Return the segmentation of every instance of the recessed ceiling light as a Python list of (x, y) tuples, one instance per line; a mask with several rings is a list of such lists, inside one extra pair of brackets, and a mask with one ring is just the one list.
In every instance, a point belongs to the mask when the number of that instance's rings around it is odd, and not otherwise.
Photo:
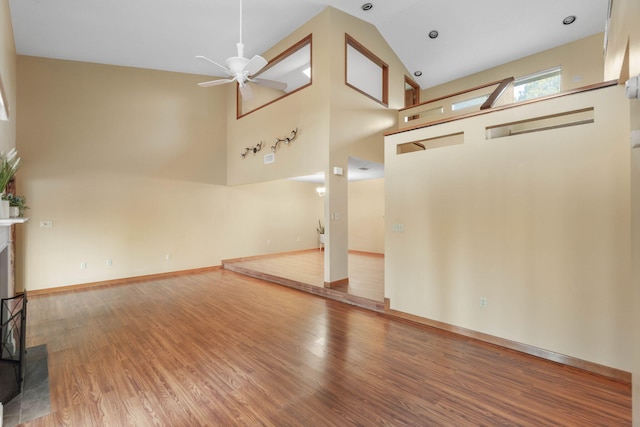
[(575, 22), (576, 20), (576, 16), (572, 15), (570, 15), (563, 19), (563, 21), (562, 21), (564, 25), (569, 25)]
[(431, 30), (428, 35), (430, 39), (435, 39), (437, 38), (439, 34), (438, 31), (434, 30)]
[(372, 9), (373, 8), (373, 4), (371, 3), (366, 3), (362, 5), (362, 9), (365, 11), (368, 11)]
[(414, 76), (418, 77), (422, 76), (423, 73), (420, 71), (415, 71), (414, 74)]

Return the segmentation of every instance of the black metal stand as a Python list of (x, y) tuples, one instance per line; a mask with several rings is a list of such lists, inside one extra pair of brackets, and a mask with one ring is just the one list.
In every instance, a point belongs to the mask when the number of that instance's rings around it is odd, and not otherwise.
[(3, 405), (7, 403), (21, 392), (24, 379), (26, 366), (25, 359), (26, 307), (27, 302), (26, 293), (24, 293), (13, 297), (0, 300), (0, 400)]

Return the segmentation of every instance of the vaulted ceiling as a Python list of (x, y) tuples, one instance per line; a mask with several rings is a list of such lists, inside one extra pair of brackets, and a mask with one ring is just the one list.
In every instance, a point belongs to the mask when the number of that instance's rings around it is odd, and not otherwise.
[[(374, 24), (410, 72), (421, 71), (423, 76), (414, 78), (423, 89), (604, 31), (609, 0), (372, 0), (372, 9), (365, 11), (362, 7), (366, 0), (243, 0), (243, 36), (246, 57), (262, 53), (329, 5)], [(217, 69), (195, 59), (195, 55), (204, 55), (220, 62), (236, 54), (236, 46), (239, 36), (239, 0), (9, 0), (18, 54), (208, 75), (220, 75)], [(577, 18), (572, 25), (563, 25), (563, 19), (572, 15)], [(427, 36), (432, 29), (438, 32), (438, 38), (431, 39)]]

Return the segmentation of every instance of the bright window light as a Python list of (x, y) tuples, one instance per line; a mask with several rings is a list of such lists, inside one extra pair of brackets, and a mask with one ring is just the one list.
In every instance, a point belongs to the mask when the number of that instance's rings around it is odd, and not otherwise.
[(533, 74), (515, 79), (514, 84), (514, 101), (517, 102), (555, 94), (560, 92), (561, 88), (561, 67), (557, 67), (552, 69), (546, 70)]
[(457, 102), (452, 104), (452, 111), (456, 111), (481, 105), (487, 100), (489, 95), (483, 95), (481, 96), (472, 98)]

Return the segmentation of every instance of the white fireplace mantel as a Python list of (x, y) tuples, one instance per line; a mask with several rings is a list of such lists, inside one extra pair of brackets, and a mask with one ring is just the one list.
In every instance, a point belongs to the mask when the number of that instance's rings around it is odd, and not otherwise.
[(19, 224), (27, 222), (30, 218), (24, 218), (20, 217), (22, 218), (16, 218), (0, 219), (0, 226), (10, 226), (14, 224)]

